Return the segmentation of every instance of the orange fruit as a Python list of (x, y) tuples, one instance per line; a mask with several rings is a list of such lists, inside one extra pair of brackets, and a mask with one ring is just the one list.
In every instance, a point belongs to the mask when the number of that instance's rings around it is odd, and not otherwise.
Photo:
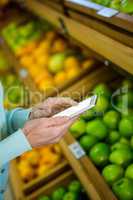
[(49, 62), (49, 54), (43, 54), (39, 56), (37, 60), (37, 64), (42, 67), (47, 67)]
[(54, 85), (54, 84), (53, 80), (49, 79), (50, 80), (45, 80), (41, 81), (38, 85), (38, 88), (42, 91), (47, 91), (51, 90), (55, 88)]
[(68, 79), (72, 79), (79, 75), (80, 73), (80, 68), (72, 67), (74, 68), (69, 69), (67, 72), (67, 77)]
[(55, 40), (52, 46), (52, 52), (55, 53), (61, 52), (66, 50), (67, 46), (66, 42), (62, 39), (60, 38), (56, 40)]
[(80, 63), (78, 59), (77, 58), (73, 56), (69, 56), (69, 57), (65, 59), (64, 63), (64, 67), (66, 71), (68, 71), (72, 68), (80, 68)]
[(64, 81), (65, 83), (66, 78), (67, 80), (66, 76), (66, 73), (64, 71), (60, 71), (62, 72), (58, 72), (54, 77), (54, 80), (56, 85), (61, 85)]
[(41, 42), (38, 48), (38, 49), (44, 53), (49, 53), (51, 48), (51, 43), (47, 40), (45, 40)]

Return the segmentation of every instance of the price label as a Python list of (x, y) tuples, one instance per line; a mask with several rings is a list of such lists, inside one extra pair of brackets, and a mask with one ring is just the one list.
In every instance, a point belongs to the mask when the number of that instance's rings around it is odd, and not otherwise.
[(28, 75), (28, 74), (27, 70), (23, 69), (22, 68), (19, 72), (20, 77), (22, 78), (26, 78)]
[(108, 8), (104, 8), (102, 9), (101, 10), (97, 12), (97, 14), (102, 16), (107, 17), (109, 18), (114, 16), (120, 12), (114, 9)]
[(80, 159), (82, 157), (86, 154), (85, 152), (79, 144), (80, 143), (76, 142), (74, 143), (70, 145), (69, 144), (69, 148), (72, 153), (75, 157), (76, 159)]
[(91, 1), (81, 0), (68, 0), (66, 1), (70, 2), (81, 5), (82, 6), (92, 9), (97, 10), (97, 11), (102, 9), (104, 7), (100, 5), (92, 2)]

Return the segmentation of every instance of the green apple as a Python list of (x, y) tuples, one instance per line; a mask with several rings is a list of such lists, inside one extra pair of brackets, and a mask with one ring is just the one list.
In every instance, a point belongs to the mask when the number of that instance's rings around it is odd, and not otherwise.
[(120, 8), (121, 0), (112, 0), (110, 3), (110, 7), (114, 9), (119, 10)]
[(97, 102), (94, 108), (95, 113), (98, 114), (103, 115), (105, 111), (109, 108), (109, 100), (104, 96), (99, 96), (97, 100)]
[(133, 156), (133, 152), (129, 149), (123, 148), (123, 149), (121, 148), (116, 150), (115, 150), (110, 154), (109, 159), (111, 163), (120, 165), (125, 166), (126, 166), (132, 162)]
[(69, 129), (72, 134), (75, 138), (77, 138), (84, 134), (86, 130), (86, 124), (84, 120), (80, 119), (78, 120), (74, 123), (73, 124), (70, 128), (71, 129)]
[(119, 125), (119, 131), (121, 135), (128, 138), (129, 137), (133, 135), (133, 122), (130, 118), (126, 117), (125, 117), (121, 119)]
[(98, 140), (97, 137), (96, 137), (92, 135), (85, 135), (81, 137), (79, 141), (80, 144), (85, 151), (88, 151), (93, 145), (97, 143)]
[(109, 146), (107, 144), (103, 143), (98, 143), (94, 145), (91, 149), (89, 155), (92, 161), (98, 166), (103, 166), (107, 164), (108, 162), (110, 151)]
[(133, 181), (129, 179), (125, 178), (123, 178), (119, 180), (114, 183), (112, 188), (114, 192), (118, 198), (120, 200), (133, 200)]
[(58, 54), (53, 54), (55, 55), (51, 56), (49, 63), (49, 66), (48, 67), (50, 71), (51, 72), (55, 74), (62, 70), (64, 65), (64, 61), (66, 57), (66, 54), (64, 53), (56, 53)]
[(116, 181), (123, 177), (124, 173), (124, 171), (122, 167), (118, 165), (113, 164), (109, 164), (111, 165), (108, 165), (103, 169), (102, 174), (105, 180), (111, 185)]
[(78, 196), (79, 195), (74, 192), (67, 192), (62, 199), (63, 200), (77, 200)]
[(133, 164), (132, 164), (128, 166), (125, 173), (125, 177), (126, 177), (133, 180)]
[(111, 146), (111, 151), (114, 151), (118, 149), (126, 149), (131, 150), (130, 145), (123, 143), (119, 141), (119, 142), (116, 143)]
[(66, 194), (66, 190), (62, 187), (61, 187), (57, 189), (52, 193), (52, 200), (62, 200), (65, 194)]
[(93, 93), (99, 96), (104, 96), (108, 98), (112, 97), (111, 96), (111, 91), (109, 89), (106, 84), (102, 83), (100, 84), (99, 84), (94, 88)]
[(120, 119), (120, 115), (117, 111), (113, 110), (111, 110), (106, 113), (105, 114), (103, 120), (107, 127), (111, 129), (116, 129), (118, 125), (118, 123)]
[(81, 186), (80, 182), (78, 180), (74, 180), (69, 184), (68, 188), (69, 192), (73, 192), (78, 193), (80, 192), (82, 187)]
[(114, 144), (115, 143), (120, 139), (120, 135), (119, 132), (114, 130), (113, 132), (113, 130), (109, 132), (109, 135), (107, 140), (110, 144)]
[(121, 7), (120, 8), (121, 12), (132, 14), (133, 12), (133, 1), (131, 0), (122, 0), (121, 3)]
[(100, 119), (96, 119), (94, 120), (93, 120), (87, 123), (86, 129), (86, 133), (90, 135), (92, 135), (96, 137), (101, 140), (105, 138), (107, 136), (108, 130), (106, 126), (102, 120)]
[(127, 138), (123, 137), (121, 137), (119, 141), (120, 143), (125, 144), (130, 146), (130, 142)]

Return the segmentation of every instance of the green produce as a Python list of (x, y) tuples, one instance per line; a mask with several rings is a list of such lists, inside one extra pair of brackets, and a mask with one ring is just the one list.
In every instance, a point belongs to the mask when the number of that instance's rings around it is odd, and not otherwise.
[(99, 84), (94, 88), (93, 93), (99, 96), (105, 96), (106, 98), (110, 98), (111, 96), (111, 92), (107, 86), (107, 85), (100, 83), (102, 84)]
[(120, 135), (118, 131), (113, 131), (109, 132), (108, 140), (107, 140), (110, 144), (114, 144), (115, 143), (120, 139)]
[(82, 119), (87, 120), (93, 119), (95, 116), (95, 114), (94, 109), (89, 109), (91, 110), (88, 110), (82, 115), (81, 116)]
[(91, 149), (89, 155), (93, 162), (98, 166), (103, 166), (108, 163), (109, 156), (110, 152), (109, 146), (107, 144), (103, 143), (98, 143), (94, 145)]
[(121, 137), (119, 141), (120, 143), (125, 144), (130, 146), (130, 142), (127, 138), (123, 137)]
[(51, 199), (47, 196), (43, 196), (38, 199), (39, 200), (49, 200)]
[(119, 131), (121, 135), (128, 138), (129, 137), (133, 135), (133, 121), (130, 119), (126, 117), (124, 118), (122, 118), (119, 124)]
[(109, 158), (110, 162), (116, 164), (124, 166), (126, 166), (131, 163), (133, 158), (133, 154), (131, 150), (125, 148), (121, 149), (123, 148), (115, 150), (110, 154)]
[(116, 143), (111, 146), (111, 151), (114, 151), (120, 149), (125, 149), (130, 150), (130, 146), (128, 144), (122, 143), (120, 141)]
[(70, 131), (75, 138), (77, 138), (83, 134), (85, 133), (86, 129), (86, 122), (85, 124), (84, 120), (80, 119), (81, 120), (77, 120), (70, 128)]
[(101, 0), (101, 4), (105, 6), (109, 6), (111, 0)]
[(96, 104), (94, 108), (95, 113), (98, 115), (100, 114), (100, 115), (104, 114), (104, 113), (109, 107), (109, 103), (108, 99), (104, 96), (99, 96)]
[(61, 187), (57, 189), (53, 192), (52, 196), (52, 200), (62, 200), (65, 194), (66, 194), (66, 190), (62, 187)]
[(108, 183), (112, 185), (113, 183), (123, 177), (124, 173), (124, 171), (122, 167), (118, 165), (113, 164), (109, 164), (111, 165), (108, 165), (103, 169), (102, 174), (105, 179)]
[(74, 192), (68, 192), (64, 195), (63, 200), (77, 200), (77, 194)]
[(87, 123), (86, 130), (87, 134), (92, 135), (96, 137), (100, 140), (104, 139), (107, 135), (108, 130), (107, 129), (107, 128), (104, 123), (101, 119), (96, 119), (94, 120), (93, 120)]
[(121, 12), (130, 13), (128, 14), (133, 14), (133, 1), (131, 0), (122, 0), (121, 3), (121, 7), (120, 8)]
[(119, 10), (120, 9), (121, 1), (122, 0), (112, 0), (110, 4), (110, 7), (114, 9)]
[(119, 119), (120, 121), (120, 116), (118, 112), (114, 110), (111, 110), (106, 113), (105, 114), (103, 120), (107, 127), (111, 129), (116, 129), (118, 125)]
[(48, 67), (51, 72), (55, 74), (62, 70), (64, 66), (64, 61), (66, 57), (66, 54), (64, 53), (58, 53), (56, 54), (55, 54), (50, 58), (49, 65)]
[(132, 164), (128, 166), (125, 173), (125, 177), (126, 177), (133, 180), (133, 164)]
[(97, 143), (98, 140), (95, 136), (91, 135), (85, 135), (81, 137), (79, 141), (80, 144), (85, 151), (88, 151), (93, 145)]
[(129, 107), (133, 107), (133, 91), (129, 90), (124, 94), (119, 96), (117, 100), (119, 102), (117, 103), (122, 103), (123, 106)]
[(117, 181), (115, 181), (117, 182), (113, 184), (113, 190), (116, 195), (117, 196), (119, 200), (133, 200), (133, 181), (129, 179), (125, 178), (123, 178), (121, 179)]
[(133, 135), (131, 138), (131, 142), (130, 140), (131, 144), (131, 148), (133, 149)]
[(81, 190), (81, 185), (79, 181), (77, 180), (75, 180), (71, 182), (68, 187), (69, 192), (73, 192), (78, 194)]

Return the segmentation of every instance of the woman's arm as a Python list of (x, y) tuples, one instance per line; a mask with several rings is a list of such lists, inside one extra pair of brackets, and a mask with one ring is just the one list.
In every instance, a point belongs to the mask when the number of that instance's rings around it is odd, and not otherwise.
[(25, 124), (29, 117), (29, 115), (31, 111), (31, 109), (26, 109), (18, 108), (16, 109), (15, 109), (6, 113), (7, 125), (8, 133), (9, 135), (13, 133), (18, 130), (18, 129), (23, 128), (24, 124)]

